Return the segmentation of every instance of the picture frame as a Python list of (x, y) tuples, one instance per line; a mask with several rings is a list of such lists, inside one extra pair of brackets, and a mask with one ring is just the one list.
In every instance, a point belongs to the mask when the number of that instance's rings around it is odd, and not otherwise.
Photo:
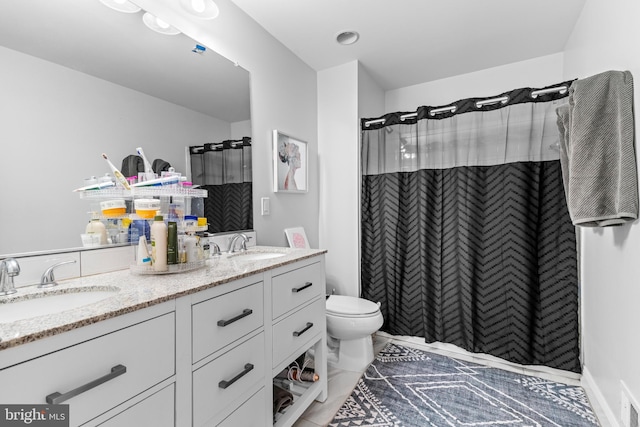
[(274, 174), (273, 179), (274, 192), (293, 193), (308, 193), (308, 155), (307, 142), (289, 135), (277, 130), (273, 130), (273, 170)]
[(290, 248), (310, 249), (310, 247), (305, 231), (303, 227), (294, 227), (290, 228), (286, 228), (284, 231)]

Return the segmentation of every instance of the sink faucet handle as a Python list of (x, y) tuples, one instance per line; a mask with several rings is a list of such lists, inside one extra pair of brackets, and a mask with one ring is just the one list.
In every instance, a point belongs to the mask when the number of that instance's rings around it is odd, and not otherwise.
[(16, 293), (18, 291), (15, 289), (14, 278), (15, 276), (19, 275), (20, 271), (19, 263), (16, 259), (12, 258), (7, 258), (2, 260), (0, 264), (0, 295), (8, 295)]
[(247, 235), (243, 233), (235, 233), (229, 240), (229, 242), (228, 253), (232, 253), (235, 252), (235, 246), (238, 239), (242, 239), (240, 251), (246, 251), (247, 249), (246, 243), (249, 241), (249, 237), (247, 237)]
[(60, 266), (72, 263), (76, 263), (76, 260), (67, 260), (69, 261), (64, 261), (54, 264), (46, 269), (41, 278), (40, 284), (37, 286), (40, 288), (45, 287), (49, 287), (57, 285), (54, 275), (54, 269)]

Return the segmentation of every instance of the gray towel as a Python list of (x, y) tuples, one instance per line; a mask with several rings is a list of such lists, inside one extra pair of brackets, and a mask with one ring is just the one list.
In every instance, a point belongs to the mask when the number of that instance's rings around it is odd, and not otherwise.
[(587, 78), (574, 81), (569, 90), (569, 103), (557, 108), (563, 178), (569, 212), (574, 225), (594, 227), (620, 225), (638, 218), (638, 188), (636, 158), (634, 143), (633, 94), (633, 78), (629, 71), (608, 71)]

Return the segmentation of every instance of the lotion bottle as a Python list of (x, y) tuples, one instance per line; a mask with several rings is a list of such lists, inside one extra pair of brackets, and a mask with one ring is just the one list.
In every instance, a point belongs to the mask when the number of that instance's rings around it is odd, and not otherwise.
[(162, 215), (156, 215), (150, 229), (152, 250), (152, 264), (155, 271), (167, 271), (168, 269), (167, 261), (168, 237), (167, 226), (164, 222)]
[(105, 225), (95, 215), (87, 225), (85, 232), (88, 234), (98, 234), (100, 237), (100, 245), (104, 245), (107, 244), (107, 234)]

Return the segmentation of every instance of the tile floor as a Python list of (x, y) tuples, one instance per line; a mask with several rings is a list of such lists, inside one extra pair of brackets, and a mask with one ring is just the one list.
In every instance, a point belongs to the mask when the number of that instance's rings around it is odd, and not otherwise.
[[(486, 355), (479, 355), (470, 353), (448, 344), (427, 344), (419, 338), (393, 336), (380, 332), (373, 336), (374, 342), (374, 353), (376, 354), (390, 341), (394, 341), (400, 344), (480, 364), (488, 365), (515, 372), (541, 377), (554, 381), (572, 385), (581, 385), (580, 375), (543, 367), (525, 367), (505, 361), (501, 359)], [(292, 427), (312, 427), (327, 426), (347, 398), (351, 393), (362, 373), (342, 370), (329, 365), (328, 390), (328, 399), (322, 403), (315, 401)], [(601, 421), (603, 427), (609, 427), (609, 425), (603, 422), (604, 417), (601, 416), (600, 408), (594, 406), (594, 410)]]

